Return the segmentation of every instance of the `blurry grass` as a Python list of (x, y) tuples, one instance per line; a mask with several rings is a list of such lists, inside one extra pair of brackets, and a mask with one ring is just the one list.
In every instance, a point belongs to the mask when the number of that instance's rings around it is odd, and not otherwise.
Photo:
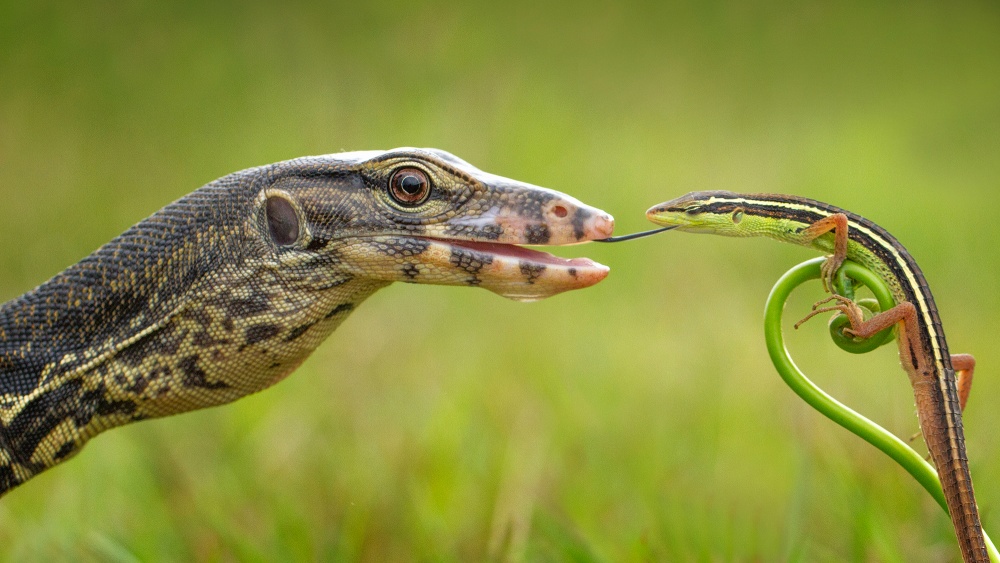
[[(72, 5), (43, 2), (0, 6), (0, 241), (0, 297), (10, 299), (52, 275), (171, 200), (230, 171), (305, 154), (409, 145), (443, 147), (490, 171), (565, 191), (617, 215), (620, 233), (647, 227), (641, 214), (649, 205), (693, 189), (791, 192), (825, 200), (867, 215), (898, 235), (920, 261), (935, 291), (954, 351), (976, 353), (981, 369), (966, 417), (968, 447), (986, 528), (1000, 534), (1000, 459), (990, 448), (1000, 355), (993, 342), (1000, 329), (1000, 230), (994, 217), (1000, 200), (1000, 12), (989, 3), (888, 5), (772, 3), (755, 9), (738, 2), (550, 5), (340, 4), (189, 3)], [(398, 285), (373, 296), (296, 374), (275, 388), (228, 407), (134, 425), (103, 435), (72, 461), (0, 500), (0, 545), (8, 560), (397, 560), (958, 560), (951, 525), (920, 489), (877, 453), (801, 405), (773, 374), (764, 349), (760, 321), (767, 290), (784, 269), (812, 254), (772, 242), (665, 235), (624, 245), (559, 249), (562, 255), (586, 254), (613, 267), (612, 277), (595, 288), (528, 305), (505, 301), (484, 291)], [(855, 359), (832, 347), (818, 323), (788, 337), (798, 363), (832, 393), (904, 437), (917, 430), (910, 389), (891, 349)]]

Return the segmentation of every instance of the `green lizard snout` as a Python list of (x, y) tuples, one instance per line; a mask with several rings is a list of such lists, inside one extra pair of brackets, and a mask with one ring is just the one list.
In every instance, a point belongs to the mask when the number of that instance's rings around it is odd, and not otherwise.
[(746, 236), (747, 225), (743, 224), (745, 217), (744, 209), (734, 193), (721, 191), (692, 192), (680, 197), (651, 207), (646, 213), (647, 219), (658, 225), (673, 227), (680, 231), (735, 236)]

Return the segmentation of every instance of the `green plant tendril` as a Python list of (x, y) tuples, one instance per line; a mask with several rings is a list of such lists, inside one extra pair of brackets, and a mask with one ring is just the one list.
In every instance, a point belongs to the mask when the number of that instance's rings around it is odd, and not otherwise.
[[(784, 344), (781, 320), (785, 304), (793, 290), (803, 283), (821, 278), (821, 265), (826, 259), (821, 257), (802, 263), (785, 273), (774, 286), (766, 304), (765, 315), (765, 336), (769, 354), (775, 367), (783, 379), (802, 399), (825, 416), (871, 444), (893, 459), (921, 484), (948, 514), (948, 509), (945, 497), (935, 469), (907, 444), (880, 426), (836, 400), (810, 381), (793, 362)], [(869, 288), (875, 295), (881, 310), (887, 310), (895, 305), (891, 294), (881, 279), (872, 272), (854, 262), (846, 261), (838, 274), (835, 284), (853, 299), (853, 280)], [(993, 561), (1000, 562), (1000, 554), (989, 537), (984, 533), (987, 548)], [(850, 352), (859, 353), (849, 347), (859, 343), (841, 334), (842, 339), (834, 338), (839, 347), (846, 343)], [(880, 341), (873, 349), (888, 342), (883, 331), (870, 339)]]

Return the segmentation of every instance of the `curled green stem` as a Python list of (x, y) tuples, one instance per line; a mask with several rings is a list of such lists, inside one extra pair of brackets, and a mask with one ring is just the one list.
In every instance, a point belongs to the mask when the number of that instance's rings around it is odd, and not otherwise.
[[(907, 444), (883, 428), (830, 396), (808, 379), (794, 363), (785, 346), (781, 321), (785, 303), (795, 288), (804, 283), (821, 277), (821, 265), (826, 258), (818, 258), (803, 263), (789, 270), (775, 285), (768, 299), (765, 311), (765, 336), (769, 354), (775, 367), (785, 382), (805, 401), (822, 414), (879, 449), (899, 464), (918, 481), (947, 513), (948, 509), (945, 497), (935, 469)], [(852, 279), (869, 288), (875, 295), (881, 310), (887, 310), (895, 305), (891, 294), (879, 276), (849, 260), (843, 266), (837, 280), (847, 297), (853, 297)], [(986, 543), (992, 560), (1000, 562), (1000, 553), (987, 535)], [(861, 349), (849, 349), (851, 343), (834, 335), (835, 342), (844, 349), (857, 353)], [(890, 341), (891, 337), (881, 333), (874, 337), (879, 342), (877, 347)]]

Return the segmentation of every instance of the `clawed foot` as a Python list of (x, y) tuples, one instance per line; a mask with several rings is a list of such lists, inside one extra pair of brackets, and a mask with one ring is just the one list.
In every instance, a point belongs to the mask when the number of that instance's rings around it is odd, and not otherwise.
[(821, 278), (825, 291), (834, 295), (834, 281), (837, 273), (843, 264), (845, 260), (844, 258), (838, 258), (835, 254), (826, 258), (828, 259), (821, 264)]
[[(851, 299), (835, 294), (827, 298), (816, 303), (812, 307), (812, 311), (805, 317), (794, 325), (795, 330), (803, 324), (818, 315), (829, 312), (840, 312), (846, 315), (851, 322), (852, 326), (860, 323), (863, 319), (863, 315), (859, 307)], [(843, 333), (848, 336), (852, 337), (856, 336), (855, 331), (851, 328), (844, 327)], [(820, 307), (823, 305), (837, 300), (838, 304), (828, 307)]]

